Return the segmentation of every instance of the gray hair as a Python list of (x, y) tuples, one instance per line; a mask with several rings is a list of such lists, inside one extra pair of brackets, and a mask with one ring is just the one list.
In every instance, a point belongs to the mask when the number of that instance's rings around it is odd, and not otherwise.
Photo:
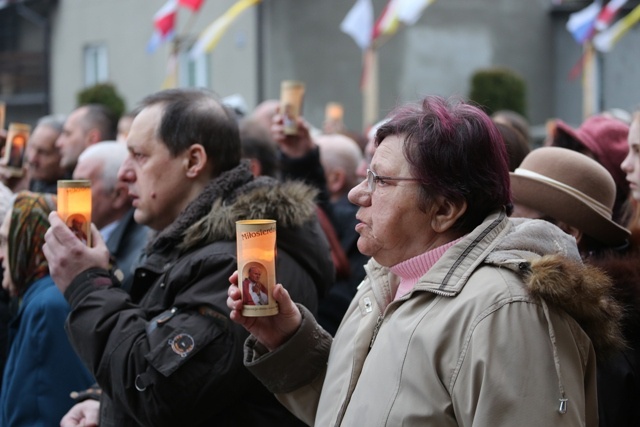
[(90, 145), (80, 155), (78, 159), (78, 164), (84, 160), (97, 159), (101, 160), (103, 165), (102, 178), (104, 185), (108, 191), (113, 190), (117, 182), (118, 172), (122, 164), (128, 155), (128, 150), (125, 144), (115, 141), (104, 141)]
[(37, 122), (37, 126), (46, 126), (51, 128), (55, 130), (58, 134), (62, 133), (64, 124), (66, 119), (65, 115), (47, 115), (40, 118)]
[(320, 150), (320, 159), (322, 164), (326, 171), (331, 171), (337, 168), (343, 169), (346, 176), (346, 181), (345, 186), (350, 189), (359, 183), (360, 179), (356, 172), (363, 157), (362, 151), (356, 142), (350, 137), (340, 134), (326, 134), (318, 136), (315, 140)]

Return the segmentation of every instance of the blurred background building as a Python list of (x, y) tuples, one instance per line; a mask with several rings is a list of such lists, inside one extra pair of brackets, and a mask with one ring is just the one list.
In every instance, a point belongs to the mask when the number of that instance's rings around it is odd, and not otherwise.
[[(169, 86), (206, 86), (222, 96), (241, 95), (249, 110), (263, 100), (278, 97), (281, 80), (294, 79), (307, 83), (303, 114), (312, 123), (320, 127), (327, 102), (343, 103), (347, 128), (363, 131), (363, 96), (360, 88), (363, 66), (363, 52), (349, 35), (340, 30), (341, 23), (357, 0), (242, 0), (204, 0), (197, 10), (177, 6), (174, 25), (175, 41), (161, 43), (152, 54), (146, 50), (154, 29), (154, 19), (168, 0), (0, 0), (0, 100), (7, 104), (7, 121), (34, 123), (37, 118), (48, 113), (68, 113), (75, 108), (79, 91), (101, 82), (112, 82), (130, 110), (145, 95)], [(598, 72), (588, 90), (579, 74), (570, 79), (585, 51), (565, 27), (570, 15), (594, 2), (577, 0), (439, 0), (428, 6), (414, 25), (400, 27), (377, 46), (377, 120), (397, 104), (429, 94), (469, 96), (471, 77), (479, 70), (502, 66), (520, 75), (526, 84), (526, 116), (533, 125), (543, 126), (550, 117), (579, 125), (585, 113), (585, 97), (593, 98), (594, 110), (618, 108), (630, 111), (640, 106), (640, 25), (635, 25), (607, 52), (597, 52), (593, 64)], [(251, 5), (237, 14), (211, 52), (189, 56), (194, 43), (206, 27), (238, 4)], [(620, 8), (619, 17), (627, 15), (639, 5), (639, 0), (629, 0)], [(380, 16), (389, 0), (372, 0), (374, 19)], [(186, 0), (193, 5), (200, 1)]]

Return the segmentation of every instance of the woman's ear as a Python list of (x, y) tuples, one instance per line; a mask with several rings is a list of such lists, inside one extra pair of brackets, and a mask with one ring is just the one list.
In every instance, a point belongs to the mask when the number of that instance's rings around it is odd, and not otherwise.
[(439, 196), (436, 201), (433, 211), (433, 214), (431, 220), (431, 225), (434, 231), (441, 233), (447, 232), (466, 211), (467, 207), (466, 201), (456, 202), (448, 200), (441, 196)]
[(184, 164), (186, 176), (190, 178), (195, 178), (199, 176), (207, 167), (207, 162), (208, 158), (205, 150), (203, 146), (199, 144), (193, 144), (185, 151), (184, 156)]

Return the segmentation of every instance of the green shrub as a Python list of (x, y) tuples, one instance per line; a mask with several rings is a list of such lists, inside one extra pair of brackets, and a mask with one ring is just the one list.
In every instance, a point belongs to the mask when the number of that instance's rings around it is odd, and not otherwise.
[(125, 103), (122, 97), (118, 93), (115, 87), (110, 83), (101, 83), (81, 90), (77, 95), (77, 102), (78, 106), (89, 104), (100, 104), (109, 108), (118, 118), (122, 116), (126, 109)]
[(505, 68), (491, 68), (487, 69), (478, 70), (472, 75), (471, 84), (471, 88), (469, 96), (470, 100), (482, 107), (486, 113), (490, 115), (499, 110), (512, 110), (526, 117), (526, 84), (523, 78), (513, 71)]

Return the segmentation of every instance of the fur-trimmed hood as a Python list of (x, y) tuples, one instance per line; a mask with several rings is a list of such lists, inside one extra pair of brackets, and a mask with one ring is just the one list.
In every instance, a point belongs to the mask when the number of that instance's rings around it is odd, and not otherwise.
[(254, 178), (245, 161), (235, 168), (224, 173), (209, 183), (199, 197), (190, 203), (177, 219), (168, 227), (159, 233), (150, 241), (150, 246), (157, 250), (178, 247), (182, 252), (204, 244), (219, 240), (235, 240), (235, 224), (236, 220), (267, 218), (276, 220), (278, 228), (289, 228), (300, 227), (315, 218), (316, 207), (314, 200), (318, 191), (300, 182), (282, 182), (269, 177)]
[(181, 246), (186, 248), (218, 240), (234, 240), (236, 236), (236, 221), (240, 220), (265, 218), (277, 220), (277, 229), (299, 228), (316, 218), (316, 206), (314, 201), (317, 191), (301, 182), (294, 181), (280, 182), (272, 178), (261, 177), (240, 187), (226, 200), (219, 198), (214, 201), (209, 212), (186, 230)]
[(620, 325), (623, 310), (612, 294), (613, 284), (611, 278), (602, 270), (596, 267), (582, 262), (574, 238), (556, 227), (544, 221), (520, 219), (511, 219), (512, 229), (485, 261), (509, 268), (521, 275), (527, 288), (531, 294), (545, 303), (560, 308), (576, 320), (591, 339), (597, 354), (605, 357), (624, 346)]
[(333, 283), (335, 272), (326, 238), (318, 221), (315, 199), (317, 190), (301, 182), (295, 181), (284, 182), (268, 177), (254, 178), (246, 162), (242, 162), (239, 166), (222, 174), (210, 182), (196, 199), (192, 201), (175, 221), (151, 240), (146, 252), (169, 254), (182, 254), (211, 243), (220, 242), (234, 242), (236, 238), (236, 221), (248, 219), (272, 219), (276, 220), (278, 250), (287, 254), (312, 278), (319, 295), (324, 295), (329, 286)]

